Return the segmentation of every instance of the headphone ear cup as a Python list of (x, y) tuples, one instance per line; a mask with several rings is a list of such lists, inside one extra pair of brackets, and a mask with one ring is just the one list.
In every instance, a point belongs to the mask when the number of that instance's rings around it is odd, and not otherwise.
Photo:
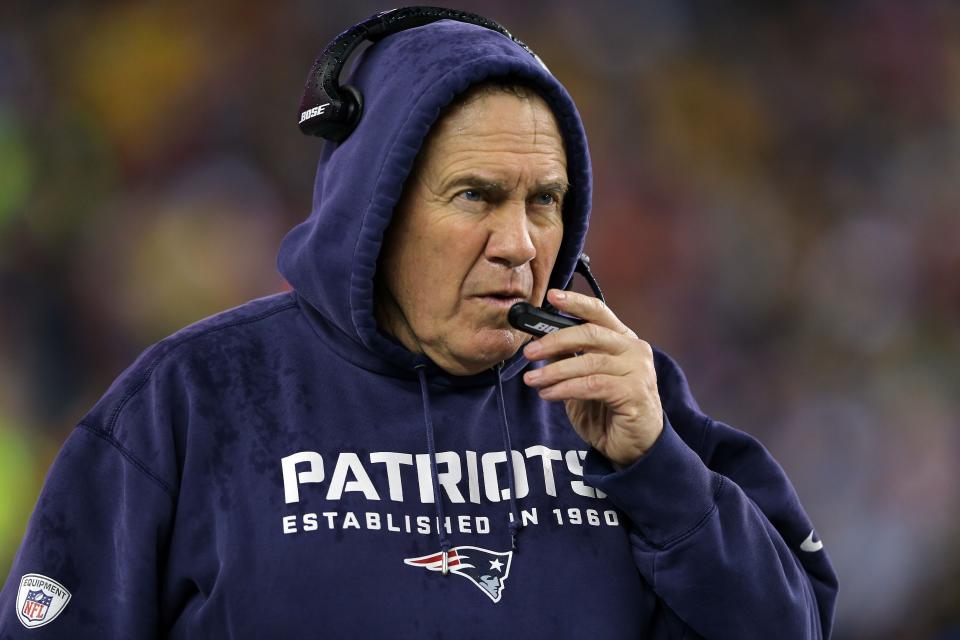
[(340, 88), (342, 95), (342, 99), (340, 107), (338, 111), (340, 115), (337, 130), (325, 136), (327, 139), (340, 143), (355, 129), (359, 122), (363, 112), (364, 103), (362, 94), (354, 85), (342, 85)]
[(301, 103), (301, 116), (300, 129), (304, 134), (321, 137), (334, 142), (342, 142), (358, 124), (363, 110), (363, 97), (359, 90), (350, 84), (336, 87), (336, 93), (340, 99), (333, 99), (322, 87), (311, 91), (309, 87)]

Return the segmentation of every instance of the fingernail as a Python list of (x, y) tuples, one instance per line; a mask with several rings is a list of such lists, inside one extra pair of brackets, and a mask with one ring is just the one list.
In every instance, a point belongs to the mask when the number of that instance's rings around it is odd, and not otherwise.
[(556, 300), (565, 300), (567, 296), (566, 292), (558, 290), (557, 290), (554, 295)]
[(525, 347), (524, 352), (527, 357), (532, 357), (537, 355), (541, 350), (541, 346), (536, 342), (531, 342)]
[(534, 382), (540, 378), (541, 374), (540, 369), (535, 369), (527, 372), (524, 376), (527, 382)]

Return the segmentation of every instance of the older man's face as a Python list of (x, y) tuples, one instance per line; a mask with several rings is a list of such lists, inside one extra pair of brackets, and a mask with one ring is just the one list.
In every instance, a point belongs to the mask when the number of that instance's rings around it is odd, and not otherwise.
[(482, 93), (451, 111), (433, 127), (385, 237), (379, 263), (376, 313), (379, 325), (412, 351), (425, 353), (444, 370), (457, 375), (475, 374), (513, 355), (527, 337), (507, 324), (507, 310), (520, 299), (540, 305), (562, 240), (562, 201), (567, 188), (566, 158), (559, 129), (547, 104), (532, 92), (526, 100), (504, 92)]

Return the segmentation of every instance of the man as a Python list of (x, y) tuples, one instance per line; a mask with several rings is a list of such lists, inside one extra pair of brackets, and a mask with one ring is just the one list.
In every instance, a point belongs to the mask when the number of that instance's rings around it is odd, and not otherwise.
[[(821, 638), (829, 635), (837, 581), (785, 474), (755, 440), (702, 414), (675, 363), (639, 338), (598, 300), (563, 290), (584, 244), (590, 201), (590, 162), (578, 114), (562, 85), (526, 51), (492, 29), (444, 20), (388, 36), (366, 51), (352, 80), (365, 97), (360, 124), (341, 143), (325, 145), (317, 176), (313, 213), (285, 238), (278, 262), (294, 291), (254, 301), (189, 327), (148, 349), (80, 423), (53, 467), (0, 600), (0, 637), (43, 637), (78, 638), (466, 637), (729, 638)], [(532, 342), (505, 322), (508, 307), (520, 299), (540, 305), (546, 297), (556, 308), (588, 322)]]

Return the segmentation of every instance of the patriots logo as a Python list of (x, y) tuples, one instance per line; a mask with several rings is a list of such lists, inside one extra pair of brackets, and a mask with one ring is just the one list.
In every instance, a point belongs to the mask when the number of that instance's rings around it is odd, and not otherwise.
[[(499, 602), (509, 573), (513, 552), (496, 552), (473, 546), (458, 546), (447, 551), (447, 564), (450, 573), (467, 578), (495, 603)], [(405, 564), (426, 569), (430, 571), (443, 571), (443, 551), (428, 555), (404, 560)]]

